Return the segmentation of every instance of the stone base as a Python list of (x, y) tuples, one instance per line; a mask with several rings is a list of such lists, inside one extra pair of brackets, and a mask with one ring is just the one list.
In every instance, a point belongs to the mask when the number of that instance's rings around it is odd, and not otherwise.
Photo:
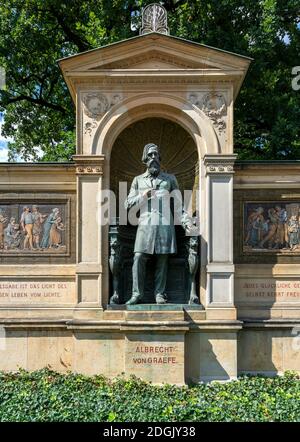
[(209, 331), (194, 331), (189, 333), (186, 338), (186, 348), (188, 348), (187, 359), (188, 363), (186, 372), (187, 382), (209, 382), (214, 380), (223, 381), (233, 380), (237, 378), (237, 333), (234, 329), (232, 332), (228, 331), (222, 331), (217, 329)]
[(115, 320), (111, 321), (73, 320), (2, 320), (2, 333), (0, 341), (0, 370), (15, 371), (21, 367), (28, 370), (35, 370), (47, 367), (60, 372), (72, 371), (88, 375), (101, 374), (111, 378), (122, 375), (128, 376), (132, 375), (157, 384), (168, 383), (180, 385), (191, 382), (226, 381), (234, 379), (241, 373), (261, 373), (267, 375), (280, 374), (287, 370), (300, 371), (299, 332), (299, 324), (283, 321), (244, 322), (236, 321), (218, 321), (202, 320), (194, 321), (186, 320)]
[(238, 361), (239, 373), (271, 375), (281, 374), (288, 370), (300, 372), (300, 320), (283, 319), (275, 320), (245, 320), (243, 330), (239, 333), (238, 340)]
[(122, 304), (118, 305), (114, 304), (112, 305), (108, 305), (107, 308), (109, 310), (116, 310), (139, 311), (179, 311), (200, 310), (204, 310), (204, 307), (202, 305), (192, 304), (140, 304), (130, 305)]

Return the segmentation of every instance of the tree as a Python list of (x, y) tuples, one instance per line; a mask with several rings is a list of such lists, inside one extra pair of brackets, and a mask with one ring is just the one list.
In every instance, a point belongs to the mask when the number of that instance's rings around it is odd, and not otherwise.
[[(7, 88), (0, 91), (0, 111), (5, 111), (4, 135), (13, 137), (13, 141), (9, 143), (9, 158), (36, 159), (40, 156), (43, 161), (57, 161), (68, 160), (75, 151), (75, 111), (68, 91), (56, 62), (60, 58), (127, 38), (139, 33), (130, 29), (131, 13), (153, 1), (135, 0), (2, 0), (0, 6), (0, 63), (6, 70)], [(250, 0), (198, 0), (192, 1), (171, 0), (162, 2), (167, 9), (171, 34), (241, 54), (251, 56), (254, 60), (236, 104), (235, 113), (235, 149), (240, 158), (291, 159), (298, 158), (300, 151), (299, 131), (300, 91), (294, 91), (291, 86), (293, 66), (297, 64), (297, 58), (300, 51), (299, 0), (262, 0), (254, 2)]]

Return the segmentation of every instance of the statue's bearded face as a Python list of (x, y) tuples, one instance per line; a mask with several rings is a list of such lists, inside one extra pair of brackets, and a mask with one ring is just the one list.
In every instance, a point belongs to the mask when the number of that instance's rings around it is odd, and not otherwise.
[(151, 175), (157, 176), (160, 170), (160, 163), (159, 154), (158, 150), (155, 147), (151, 147), (148, 152), (147, 157), (147, 167)]

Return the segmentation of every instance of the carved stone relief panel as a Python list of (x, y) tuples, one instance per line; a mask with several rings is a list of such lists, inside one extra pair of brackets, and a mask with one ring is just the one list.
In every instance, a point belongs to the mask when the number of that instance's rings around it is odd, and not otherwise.
[(279, 189), (254, 188), (256, 189), (234, 189), (234, 247), (235, 263), (240, 264), (298, 264), (300, 253), (300, 201), (298, 189), (291, 190), (284, 193)]
[(300, 205), (299, 199), (296, 201), (273, 201), (245, 202), (243, 209), (244, 220), (243, 225), (243, 252), (266, 253), (295, 253), (299, 255), (300, 251), (300, 239), (299, 235), (300, 229), (299, 225)]
[(69, 243), (69, 213), (68, 203), (56, 202), (22, 201), (10, 201), (0, 201), (0, 256), (15, 255), (34, 255), (39, 254), (45, 256), (51, 254), (59, 255), (68, 253)]
[(191, 92), (188, 96), (188, 100), (194, 105), (200, 108), (212, 122), (220, 137), (226, 130), (227, 124), (227, 105), (225, 97), (223, 93), (217, 92), (200, 93), (198, 92)]

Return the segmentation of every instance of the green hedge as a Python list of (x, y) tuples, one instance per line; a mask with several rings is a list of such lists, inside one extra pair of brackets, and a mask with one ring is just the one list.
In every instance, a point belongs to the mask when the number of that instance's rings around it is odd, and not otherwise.
[(138, 421), (170, 422), (191, 421), (300, 421), (300, 379), (295, 373), (287, 372), (283, 377), (267, 378), (258, 376), (252, 377), (243, 376), (237, 381), (196, 385), (187, 387), (178, 387), (167, 385), (158, 387), (134, 378), (126, 380), (120, 378), (110, 381), (101, 376), (89, 377), (71, 373), (63, 375), (46, 369), (30, 373), (22, 370), (17, 373), (0, 373), (0, 421), (121, 421), (125, 422)]

